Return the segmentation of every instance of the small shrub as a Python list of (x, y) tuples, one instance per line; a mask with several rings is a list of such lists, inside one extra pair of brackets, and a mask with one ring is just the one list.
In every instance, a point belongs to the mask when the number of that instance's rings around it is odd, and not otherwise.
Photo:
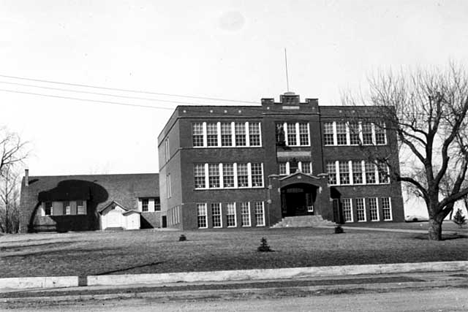
[(459, 208), (456, 212), (453, 218), (453, 222), (459, 226), (461, 228), (463, 228), (461, 227), (467, 223), (466, 218), (462, 213), (461, 209)]
[(180, 234), (179, 241), (186, 241), (187, 239), (185, 235), (183, 233), (181, 236)]
[(261, 245), (256, 249), (260, 252), (271, 252), (272, 250), (269, 245), (268, 246), (267, 239), (263, 237), (262, 237), (261, 241)]
[(339, 234), (344, 233), (344, 231), (340, 224), (338, 224), (335, 228), (335, 234)]

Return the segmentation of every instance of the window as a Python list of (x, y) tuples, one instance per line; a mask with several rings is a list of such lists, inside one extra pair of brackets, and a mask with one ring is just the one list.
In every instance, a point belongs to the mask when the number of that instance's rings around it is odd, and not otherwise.
[(154, 211), (160, 211), (161, 209), (160, 198), (154, 198)]
[(340, 184), (345, 185), (352, 183), (350, 181), (349, 163), (346, 161), (340, 161), (339, 164), (339, 170)]
[(245, 123), (235, 123), (235, 140), (236, 146), (246, 146), (246, 134)]
[(167, 162), (170, 158), (170, 147), (169, 140), (167, 137), (165, 140), (165, 159)]
[(63, 211), (64, 215), (70, 215), (71, 213), (71, 203), (69, 201), (65, 201), (63, 205), (64, 211), (64, 213)]
[(324, 145), (334, 145), (334, 138), (333, 123), (331, 122), (326, 122), (328, 123), (324, 123)]
[(209, 187), (212, 188), (219, 188), (220, 186), (219, 166), (218, 164), (217, 164), (209, 164), (208, 168), (209, 178)]
[(223, 186), (226, 187), (234, 187), (234, 171), (233, 164), (223, 164)]
[(252, 163), (251, 166), (251, 173), (252, 183), (252, 187), (262, 187), (263, 185), (263, 175), (262, 164), (260, 163)]
[(248, 202), (245, 202), (241, 203), (241, 218), (242, 226), (245, 227), (249, 227), (251, 226), (250, 217), (250, 207)]
[(148, 212), (149, 210), (148, 208), (149, 204), (149, 200), (145, 198), (146, 199), (142, 199), (142, 211), (144, 212)]
[(256, 226), (265, 226), (264, 206), (264, 203), (262, 202), (256, 202), (254, 203), (255, 207), (255, 216)]
[(391, 203), (390, 198), (381, 198), (381, 202), (383, 215), (383, 220), (386, 221), (391, 221), (392, 219)]
[(296, 126), (297, 125), (288, 123), (287, 126), (287, 145), (292, 146), (293, 146), (297, 145), (296, 132)]
[(212, 223), (214, 228), (218, 228), (222, 227), (221, 210), (221, 204), (219, 203), (213, 203), (211, 204), (212, 216)]
[(366, 161), (365, 164), (365, 169), (366, 183), (369, 184), (375, 184), (376, 182), (376, 175), (375, 164), (371, 162)]
[(377, 198), (367, 198), (370, 215), (371, 222), (372, 221), (379, 221), (379, 213), (378, 209)]
[(357, 197), (356, 202), (357, 222), (365, 222), (366, 220), (366, 216), (364, 199), (362, 198), (358, 198)]
[(231, 123), (221, 123), (221, 145), (224, 146), (232, 146), (232, 132)]
[(47, 216), (51, 216), (52, 214), (53, 209), (51, 208), (53, 207), (52, 202), (45, 202), (44, 205), (44, 215)]
[(171, 198), (172, 196), (172, 190), (171, 179), (171, 175), (170, 173), (166, 175), (166, 184), (167, 198)]
[(309, 138), (309, 124), (307, 123), (299, 123), (299, 142), (301, 146), (306, 146), (310, 145)]
[(359, 124), (357, 123), (349, 123), (350, 145), (359, 145), (360, 143), (360, 135)]
[(80, 214), (82, 215), (86, 214), (86, 209), (85, 202), (81, 200), (79, 200), (76, 202), (77, 206), (77, 214), (80, 215)]
[(197, 204), (197, 214), (198, 228), (207, 228), (207, 211), (206, 204)]
[(370, 123), (362, 123), (362, 140), (364, 145), (371, 145), (373, 144), (372, 135), (372, 124)]
[(343, 215), (345, 222), (353, 222), (352, 202), (352, 201), (350, 198), (344, 198), (342, 199)]
[(218, 146), (217, 123), (207, 123), (207, 146)]
[(385, 124), (383, 123), (376, 123), (374, 129), (375, 127), (375, 136), (376, 144), (379, 145), (383, 145), (387, 144), (386, 135)]
[(345, 145), (349, 144), (347, 142), (346, 123), (336, 123), (337, 139), (337, 145)]
[(203, 123), (195, 123), (194, 122), (192, 131), (193, 139), (193, 146), (196, 147), (204, 146), (203, 129)]
[(362, 162), (360, 161), (353, 161), (352, 164), (353, 180), (353, 184), (363, 184), (363, 179)]
[(287, 164), (286, 162), (282, 162), (280, 163), (279, 164), (279, 174), (282, 175), (287, 175), (288, 173), (287, 168)]
[(205, 168), (204, 164), (195, 164), (194, 167), (195, 187), (197, 189), (204, 188), (206, 187), (205, 174)]
[(302, 161), (304, 162), (300, 162), (301, 171), (306, 174), (311, 174), (312, 172), (312, 165), (310, 161)]
[(237, 164), (237, 177), (238, 187), (248, 187), (248, 165), (246, 164)]
[(384, 163), (379, 163), (377, 167), (378, 169), (378, 183), (385, 184), (389, 183), (389, 167)]
[(327, 162), (326, 167), (327, 167), (328, 179), (328, 183), (331, 185), (336, 185), (337, 183), (337, 175), (335, 162)]
[(236, 227), (236, 210), (235, 203), (228, 203), (227, 206), (227, 226), (230, 227)]
[(260, 123), (256, 122), (254, 123), (249, 123), (249, 138), (250, 146), (261, 146), (260, 129)]

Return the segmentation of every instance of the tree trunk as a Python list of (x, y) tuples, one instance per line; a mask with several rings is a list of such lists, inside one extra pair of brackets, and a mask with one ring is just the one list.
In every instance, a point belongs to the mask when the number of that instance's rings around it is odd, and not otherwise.
[(429, 220), (429, 227), (428, 232), (429, 236), (429, 240), (434, 240), (438, 241), (442, 240), (442, 222), (435, 220), (437, 219), (431, 218)]

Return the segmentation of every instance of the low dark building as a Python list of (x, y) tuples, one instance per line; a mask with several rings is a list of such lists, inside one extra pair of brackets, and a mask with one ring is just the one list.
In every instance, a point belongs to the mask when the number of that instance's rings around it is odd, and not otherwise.
[[(162, 225), (183, 229), (256, 227), (273, 226), (286, 217), (309, 216), (316, 215), (333, 222), (387, 222), (404, 220), (403, 205), (400, 182), (391, 179), (388, 163), (398, 171), (399, 163), (396, 135), (387, 130), (374, 107), (338, 106), (318, 106), (318, 99), (310, 99), (300, 102), (299, 96), (290, 92), (280, 96), (280, 101), (276, 102), (272, 99), (263, 99), (260, 106), (178, 106), (158, 138)], [(386, 163), (375, 163), (378, 158), (386, 159)]]
[(29, 176), (27, 170), (21, 186), (20, 232), (55, 231), (61, 232), (72, 231), (83, 231), (113, 229), (129, 229), (152, 228), (160, 227), (159, 174), (122, 174), (55, 176)]

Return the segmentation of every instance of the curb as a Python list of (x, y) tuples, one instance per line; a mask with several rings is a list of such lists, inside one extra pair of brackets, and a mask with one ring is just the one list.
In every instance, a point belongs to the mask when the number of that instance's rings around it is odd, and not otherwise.
[(309, 267), (274, 269), (267, 269), (224, 271), (193, 272), (125, 275), (91, 276), (86, 277), (85, 283), (80, 283), (78, 276), (53, 277), (0, 278), (0, 290), (29, 289), (59, 288), (85, 286), (120, 286), (142, 284), (162, 285), (172, 283), (178, 283), (240, 281), (292, 279), (323, 277), (363, 275), (401, 273), (436, 272), (446, 272), (463, 271), (468, 272), (468, 261), (449, 261), (443, 262), (404, 263), (388, 264), (362, 265)]

